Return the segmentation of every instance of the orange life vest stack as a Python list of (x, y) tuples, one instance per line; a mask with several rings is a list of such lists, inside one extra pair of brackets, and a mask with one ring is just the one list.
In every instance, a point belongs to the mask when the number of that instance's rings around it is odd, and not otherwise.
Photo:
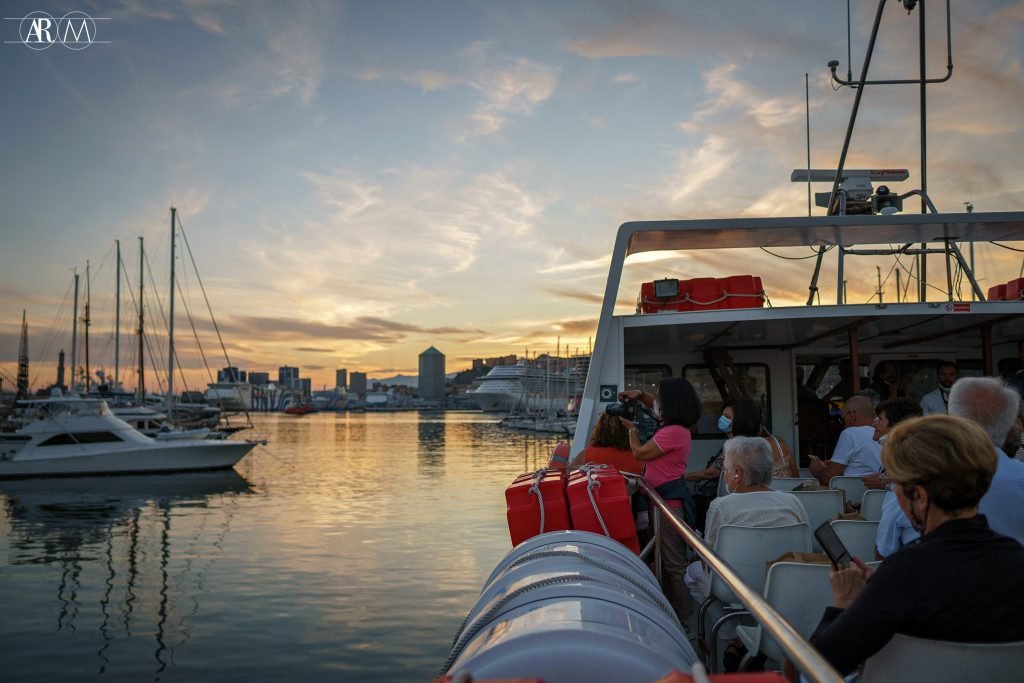
[(630, 501), (625, 479), (615, 467), (604, 465), (585, 465), (568, 477), (567, 493), (573, 529), (602, 534), (620, 542), (638, 554), (641, 550), (639, 544)]
[(509, 530), (513, 547), (541, 533), (571, 529), (566, 492), (565, 469), (541, 469), (536, 472), (523, 474), (517, 477), (505, 492)]
[(766, 297), (760, 277), (749, 275), (740, 275), (721, 278), (697, 278), (688, 280), (668, 279), (643, 283), (635, 312), (645, 314), (663, 311), (690, 311), (763, 307)]

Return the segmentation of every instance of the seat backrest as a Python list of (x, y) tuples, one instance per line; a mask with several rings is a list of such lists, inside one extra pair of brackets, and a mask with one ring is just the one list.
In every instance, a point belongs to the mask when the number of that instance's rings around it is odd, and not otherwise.
[[(807, 513), (811, 530), (815, 529), (822, 524), (838, 517), (844, 511), (844, 503), (843, 492), (838, 490), (820, 490), (818, 491), (796, 491), (792, 492), (803, 505)], [(813, 549), (820, 552), (820, 545), (812, 538), (812, 545)]]
[(770, 483), (770, 488), (779, 491), (793, 491), (796, 487), (806, 483), (817, 483), (816, 480), (797, 477), (773, 477)]
[(873, 561), (875, 557), (876, 540), (879, 524), (878, 522), (855, 520), (833, 520), (830, 524), (851, 555), (860, 559), (865, 562)]
[(862, 496), (860, 515), (869, 521), (880, 521), (882, 512), (883, 501), (887, 492), (886, 490), (872, 489), (867, 489)]
[(859, 682), (864, 683), (876, 683), (886, 681), (927, 681), (931, 683), (960, 683), (964, 681), (1007, 681), (1020, 680), (1024, 665), (1024, 642), (990, 644), (958, 643), (920, 639), (897, 633), (880, 651), (866, 661)]
[[(832, 605), (832, 592), (829, 578), (830, 564), (811, 564), (788, 562), (780, 562), (771, 566), (768, 572), (764, 593), (765, 598), (779, 613), (805, 640), (809, 638), (820, 621), (826, 607)], [(766, 632), (762, 631), (760, 649), (771, 661), (782, 662), (785, 655), (780, 646)]]
[(861, 477), (847, 476), (835, 476), (829, 482), (829, 488), (840, 490), (844, 492), (846, 501), (855, 503), (859, 505), (864, 493), (867, 489)]
[[(720, 528), (714, 550), (739, 576), (743, 583), (753, 590), (760, 593), (765, 585), (767, 563), (788, 552), (809, 552), (811, 545), (811, 534), (808, 524), (795, 524), (778, 527), (752, 527), (732, 525), (725, 525)], [(711, 581), (711, 595), (727, 603), (737, 603), (737, 599), (716, 574)]]

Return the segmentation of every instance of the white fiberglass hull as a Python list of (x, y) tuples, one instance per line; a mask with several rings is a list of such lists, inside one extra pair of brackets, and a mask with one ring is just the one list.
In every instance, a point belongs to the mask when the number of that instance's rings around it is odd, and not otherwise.
[(0, 478), (48, 476), (67, 476), (97, 474), (145, 473), (225, 469), (232, 467), (254, 447), (255, 443), (244, 441), (216, 441), (193, 440), (162, 443), (158, 442), (141, 447), (131, 444), (100, 451), (95, 448), (60, 447), (52, 449), (61, 453), (41, 454), (37, 448), (31, 453), (22, 453), (10, 460), (0, 460)]

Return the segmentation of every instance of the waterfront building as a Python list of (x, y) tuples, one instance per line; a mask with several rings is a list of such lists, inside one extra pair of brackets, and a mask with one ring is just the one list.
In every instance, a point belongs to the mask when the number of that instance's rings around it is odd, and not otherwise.
[(337, 369), (336, 372), (336, 388), (343, 390), (347, 387), (348, 383), (348, 373), (347, 369)]
[(365, 395), (367, 390), (367, 377), (366, 373), (358, 372), (352, 372), (350, 379), (349, 392), (359, 395)]
[(255, 386), (264, 386), (270, 384), (270, 376), (268, 372), (262, 372), (250, 371), (248, 375), (249, 377), (249, 383)]
[(298, 378), (294, 387), (301, 394), (303, 398), (309, 398), (312, 393), (311, 378)]
[(445, 397), (445, 355), (432, 346), (419, 355), (419, 367), (418, 388), (420, 398), (427, 400), (443, 401)]
[(229, 366), (218, 370), (217, 381), (219, 383), (239, 382), (243, 383), (247, 381), (247, 373), (244, 371), (240, 371), (237, 367)]
[(294, 389), (297, 386), (299, 378), (299, 368), (287, 366), (281, 366), (278, 371), (278, 385), (282, 387)]

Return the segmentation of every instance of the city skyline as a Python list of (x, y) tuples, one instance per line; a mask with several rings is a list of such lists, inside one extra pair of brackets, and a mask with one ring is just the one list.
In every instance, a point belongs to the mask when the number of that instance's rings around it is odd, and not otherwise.
[[(0, 370), (14, 376), (22, 308), (27, 310), (35, 385), (54, 375), (58, 350), (71, 354), (69, 293), (72, 269), (92, 274), (92, 366), (112, 371), (114, 240), (120, 239), (127, 283), (138, 283), (138, 236), (145, 237), (152, 324), (167, 304), (171, 205), (177, 207), (190, 249), (178, 242), (181, 303), (175, 315), (181, 365), (196, 384), (207, 376), (192, 336), (201, 338), (210, 365), (270, 371), (282, 364), (302, 368), (316, 387), (333, 383), (335, 368), (360, 368), (371, 375), (417, 374), (417, 354), (432, 344), (445, 351), (452, 367), (507, 354), (584, 352), (595, 331), (612, 242), (621, 222), (644, 219), (806, 215), (806, 186), (788, 182), (791, 169), (806, 166), (804, 74), (809, 73), (812, 167), (834, 168), (855, 93), (832, 89), (825, 64), (833, 57), (858, 74), (876, 3), (853, 2), (852, 65), (846, 63), (846, 3), (654, 2), (473, 3), (212, 2), (120, 0), (46, 7), (54, 15), (77, 9), (98, 17), (99, 43), (82, 50), (34, 50), (17, 43), (18, 22), (6, 22), (0, 74), (8, 99), (0, 115), (9, 153), (0, 184)], [(1024, 104), (1024, 1), (980, 0), (953, 6), (953, 78), (928, 90), (929, 191), (942, 211), (1024, 210), (1024, 123), (1018, 113)], [(774, 304), (799, 304), (806, 300), (810, 261), (782, 261), (754, 249), (735, 258), (697, 252), (675, 260), (630, 259), (618, 295), (620, 312), (630, 311), (642, 280), (751, 272), (762, 276)], [(907, 167), (911, 176), (900, 192), (920, 185), (916, 87), (866, 89), (848, 167)], [(917, 77), (916, 19), (889, 3), (873, 60), (872, 78)], [(945, 74), (945, 16), (937, 2), (928, 14), (928, 75)], [(1018, 253), (980, 245), (978, 261), (1003, 282), (1018, 276)], [(875, 288), (875, 264), (848, 269), (850, 299), (869, 299)], [(229, 356), (223, 356), (191, 265), (194, 259)], [(122, 368), (131, 368), (132, 320), (122, 319)], [(19, 17), (41, 8), (31, 2), (9, 2), (4, 16)], [(835, 264), (825, 261), (822, 279), (832, 278)], [(166, 346), (155, 326), (151, 345)]]

